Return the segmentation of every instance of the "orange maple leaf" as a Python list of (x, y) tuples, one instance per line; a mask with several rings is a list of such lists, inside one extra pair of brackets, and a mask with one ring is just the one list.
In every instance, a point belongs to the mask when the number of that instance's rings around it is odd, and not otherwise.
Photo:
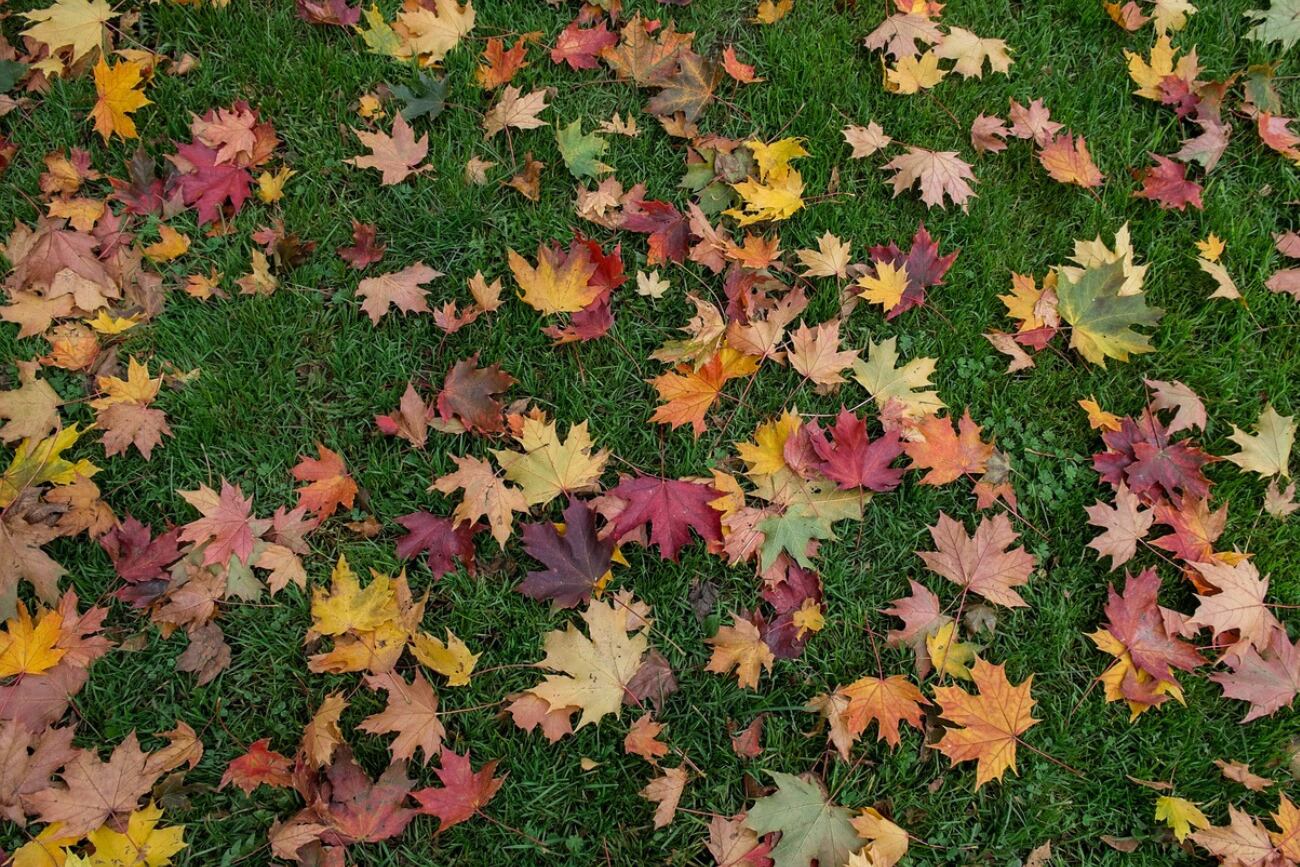
[(986, 471), (988, 461), (994, 450), (993, 443), (984, 443), (980, 438), (981, 428), (972, 421), (968, 408), (964, 413), (955, 432), (948, 417), (930, 416), (921, 421), (916, 428), (922, 440), (904, 443), (905, 452), (914, 462), (909, 468), (920, 468), (929, 470), (921, 480), (921, 484), (942, 485), (951, 482), (966, 474), (979, 474)]
[(728, 380), (750, 375), (757, 370), (758, 359), (725, 346), (698, 370), (687, 364), (678, 365), (674, 370), (661, 375), (650, 381), (665, 403), (656, 409), (650, 421), (669, 424), (673, 429), (688, 423), (692, 424), (696, 438), (707, 429), (704, 418), (720, 394), (723, 386)]
[(1000, 779), (1008, 768), (1016, 772), (1016, 748), (1021, 734), (1040, 721), (1031, 716), (1035, 703), (1031, 695), (1032, 674), (1021, 685), (1012, 686), (1006, 677), (1003, 665), (994, 665), (977, 658), (972, 671), (972, 678), (979, 692), (973, 695), (958, 687), (935, 687), (935, 695), (943, 718), (961, 727), (948, 729), (936, 747), (955, 763), (977, 759), (976, 789), (991, 780)]
[(318, 443), (319, 459), (304, 457), (291, 471), (295, 480), (309, 483), (298, 490), (300, 507), (316, 513), (322, 519), (329, 517), (341, 506), (351, 508), (358, 490), (357, 484), (348, 473), (342, 456)]
[(921, 705), (930, 704), (918, 688), (902, 675), (894, 675), (883, 678), (865, 676), (836, 692), (848, 698), (848, 705), (844, 715), (847, 728), (855, 738), (865, 731), (873, 719), (878, 723), (878, 740), (884, 740), (892, 747), (900, 743), (899, 724), (904, 721), (922, 730), (924, 714)]

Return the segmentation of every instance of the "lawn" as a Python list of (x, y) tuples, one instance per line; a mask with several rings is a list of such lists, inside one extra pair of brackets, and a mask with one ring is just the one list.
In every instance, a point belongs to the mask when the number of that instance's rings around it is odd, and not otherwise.
[[(560, 518), (564, 497), (519, 516), (505, 546), (480, 533), (477, 575), (458, 567), (435, 581), (423, 558), (399, 560), (397, 517), (419, 510), (449, 516), (460, 497), (428, 490), (461, 457), (511, 447), (508, 438), (431, 431), (424, 449), (378, 431), (374, 416), (394, 411), (409, 381), (430, 397), (460, 359), (497, 363), (516, 380), (502, 400), (531, 402), (566, 429), (585, 420), (594, 443), (611, 451), (603, 488), (637, 471), (677, 479), (744, 470), (734, 446), (789, 407), (827, 426), (843, 404), (875, 421), (879, 409), (856, 381), (822, 395), (794, 369), (770, 361), (722, 393), (702, 434), (651, 422), (662, 364), (650, 356), (694, 315), (687, 291), (724, 305), (723, 277), (697, 264), (650, 264), (646, 236), (584, 222), (574, 211), (575, 186), (554, 132), (578, 119), (586, 132), (615, 113), (637, 117), (637, 136), (610, 135), (603, 159), (621, 182), (685, 209), (685, 145), (643, 110), (647, 94), (601, 68), (577, 71), (552, 63), (548, 52), (579, 6), (483, 0), (473, 31), (445, 56), (446, 110), (411, 122), (417, 136), (428, 132), (428, 171), (382, 187), (377, 172), (355, 167), (362, 96), (417, 80), (413, 65), (371, 52), (352, 30), (306, 23), (289, 2), (163, 3), (145, 4), (116, 44), (199, 61), (187, 74), (156, 73), (134, 118), (140, 141), (98, 137), (88, 117), (97, 99), (91, 73), (57, 79), (0, 119), (0, 133), (19, 147), (0, 188), (4, 232), (45, 212), (39, 184), (46, 153), (85, 147), (98, 171), (119, 178), (138, 143), (159, 160), (190, 139), (191, 116), (247, 100), (282, 140), (272, 164), (294, 169), (280, 202), (248, 201), (221, 234), (209, 234), (190, 207), (164, 221), (192, 239), (188, 253), (154, 267), (171, 290), (161, 313), (112, 338), (119, 376), (129, 357), (194, 377), (166, 385), (156, 399), (172, 429), (147, 461), (135, 448), (114, 457), (89, 433), (68, 454), (101, 467), (94, 479), (111, 511), (164, 529), (199, 517), (177, 491), (237, 483), (262, 518), (298, 502), (291, 469), (321, 444), (341, 455), (360, 488), (356, 500), (307, 536), (307, 587), (221, 601), (218, 622), (231, 648), (231, 664), (203, 686), (176, 665), (188, 642), (110, 595), (123, 585), (108, 554), (84, 533), (48, 544), (85, 608), (96, 600), (110, 609), (105, 633), (119, 645), (96, 662), (65, 718), (81, 746), (106, 752), (134, 730), (149, 750), (182, 720), (202, 738), (203, 758), (165, 793), (165, 824), (186, 827), (177, 865), (272, 864), (267, 832), (304, 806), (290, 787), (217, 788), (229, 763), (261, 738), (291, 757), (322, 699), (343, 692), (342, 735), (372, 778), (390, 764), (390, 738), (355, 728), (386, 703), (359, 675), (309, 672), (312, 596), (342, 555), (360, 575), (405, 573), (415, 594), (429, 593), (421, 628), (439, 638), (449, 629), (481, 656), (468, 686), (452, 687), (432, 672), (449, 749), (497, 762), (506, 782), (481, 813), (444, 831), (426, 815), (389, 840), (348, 846), (348, 864), (706, 864), (709, 817), (736, 815), (769, 791), (771, 772), (814, 773), (846, 808), (877, 807), (912, 836), (905, 864), (1017, 865), (1049, 841), (1057, 864), (1200, 864), (1215, 860), (1153, 818), (1158, 795), (1177, 794), (1224, 826), (1230, 806), (1263, 818), (1300, 792), (1300, 728), (1290, 707), (1241, 725), (1247, 707), (1208, 679), (1222, 664), (1179, 673), (1187, 703), (1168, 702), (1131, 722), (1124, 702), (1107, 702), (1096, 679), (1112, 661), (1087, 637), (1104, 623), (1108, 583), (1153, 566), (1163, 581), (1160, 604), (1190, 614), (1198, 603), (1179, 563), (1146, 544), (1119, 570), (1091, 549), (1086, 507), (1115, 497), (1091, 466), (1104, 444), (1077, 401), (1091, 397), (1113, 414), (1139, 416), (1151, 395), (1143, 379), (1183, 382), (1204, 399), (1210, 420), (1194, 437), (1210, 455), (1233, 454), (1232, 425), (1251, 432), (1266, 403), (1287, 417), (1300, 410), (1300, 304), (1264, 284), (1282, 266), (1272, 235), (1296, 228), (1297, 165), (1263, 144), (1234, 96), (1229, 150), (1203, 182), (1203, 209), (1172, 210), (1133, 196), (1150, 153), (1172, 154), (1190, 131), (1170, 107), (1134, 96), (1124, 52), (1150, 53), (1152, 25), (1127, 33), (1093, 0), (952, 0), (941, 22), (1008, 42), (1015, 61), (1009, 75), (949, 76), (930, 91), (900, 96), (882, 87), (881, 54), (863, 47), (886, 4), (801, 0), (776, 24), (754, 24), (751, 0), (700, 0), (681, 6), (630, 0), (621, 12), (672, 21), (710, 58), (729, 46), (766, 81), (743, 85), (725, 77), (698, 122), (701, 131), (744, 141), (799, 137), (805, 205), (788, 219), (754, 228), (780, 240), (786, 262), (830, 231), (866, 263), (871, 245), (908, 243), (921, 222), (957, 260), (923, 305), (890, 319), (866, 302), (842, 317), (844, 349), (895, 338), (902, 359), (938, 358), (933, 383), (955, 417), (964, 409), (1010, 459), (1018, 507), (978, 510), (969, 481), (927, 486), (913, 470), (818, 548), (826, 623), (796, 659), (778, 659), (753, 690), (708, 670), (710, 635), (761, 602), (753, 564), (730, 566), (693, 537), (675, 563), (652, 548), (626, 543), (612, 582), (652, 608), (649, 642), (669, 660), (680, 687), (655, 715), (672, 750), (661, 764), (693, 769), (672, 824), (652, 828), (653, 805), (638, 794), (657, 771), (623, 746), (636, 706), (552, 744), (502, 715), (504, 697), (539, 683), (544, 635), (581, 619), (516, 591), (536, 562), (520, 546), (520, 524)], [(977, 788), (973, 766), (942, 755), (938, 716), (891, 748), (870, 731), (840, 759), (808, 701), (868, 674), (914, 675), (912, 651), (884, 641), (900, 622), (882, 611), (921, 581), (953, 612), (975, 604), (921, 561), (941, 512), (973, 529), (982, 516), (1006, 513), (1037, 564), (1020, 608), (989, 606), (994, 624), (971, 637), (1015, 685), (1032, 674), (1038, 724), (1023, 735), (1015, 773)], [(1072, 256), (1076, 239), (1112, 238), (1127, 223), (1149, 304), (1164, 310), (1147, 355), (1091, 365), (1061, 337), (1016, 374), (982, 334), (1016, 329), (997, 296), (1011, 291), (1012, 272), (1042, 276)], [(518, 300), (507, 251), (535, 260), (539, 243), (568, 244), (576, 231), (621, 254), (630, 281), (614, 293), (612, 330), (598, 339), (557, 346), (541, 329), (554, 321)], [(1284, 629), (1300, 630), (1300, 517), (1280, 520), (1262, 511), (1267, 479), (1224, 460), (1207, 466), (1213, 507), (1229, 506), (1215, 552), (1248, 551)], [(1173, 40), (1184, 52), (1195, 46), (1207, 82), (1274, 61), (1283, 115), (1300, 110), (1295, 53), (1245, 37), (1252, 0), (1206, 0)], [(970, 122), (1037, 98), (1087, 145), (1105, 181), (1091, 190), (1051, 180), (1026, 142), (1011, 139), (1005, 153), (974, 153)], [(912, 190), (896, 195), (882, 165), (902, 150), (852, 160), (840, 129), (872, 120), (897, 142), (961, 154), (979, 178), (967, 207), (926, 207)], [(469, 300), (465, 282), (478, 271), (505, 284), (501, 308), (449, 335), (426, 313), (367, 318), (355, 294), (359, 281), (419, 262), (446, 274), (428, 283), (430, 308)], [(474, 80), (488, 37), (538, 33), (512, 86), (551, 90), (542, 128), (484, 136), (483, 116), (498, 98)], [(271, 295), (240, 295), (234, 280), (249, 271), (254, 232), (276, 220), (316, 249), (277, 270)], [(94, 423), (95, 376), (46, 365), (41, 372), (64, 400), (63, 425)], [(47, 354), (50, 344), (0, 322), (0, 391), (18, 386), (18, 362)], [(1194, 244), (1214, 232), (1243, 300), (1213, 299)], [(775, 276), (808, 287), (810, 325), (840, 316), (841, 279), (796, 277), (798, 267)], [(351, 243), (353, 221), (376, 225), (386, 256), (361, 272), (334, 253)], [(536, 202), (505, 185), (529, 151), (546, 164)], [(1278, 784), (1260, 793), (1224, 779), (1214, 759), (1240, 760)], [(217, 269), (231, 297), (198, 300), (179, 290), (187, 276)], [(740, 758), (728, 736), (765, 714), (760, 755)], [(0, 29), (19, 48), (24, 13), (47, 3), (9, 2)], [(634, 292), (636, 272), (658, 269), (671, 286), (658, 301)], [(13, 852), (42, 827), (0, 822), (0, 850)], [(717, 599), (702, 618), (691, 604), (697, 585), (716, 587)], [(438, 782), (421, 753), (409, 769), (420, 789)], [(465, 179), (470, 158), (494, 162), (483, 185)], [(157, 214), (135, 220), (143, 243), (156, 241)], [(370, 517), (380, 526), (370, 539), (347, 525)], [(955, 682), (931, 673), (922, 690)], [(1134, 780), (1173, 783), (1158, 792)]]

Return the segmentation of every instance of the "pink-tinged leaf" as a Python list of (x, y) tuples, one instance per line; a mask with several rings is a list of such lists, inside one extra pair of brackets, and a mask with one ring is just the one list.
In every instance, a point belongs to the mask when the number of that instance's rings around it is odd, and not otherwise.
[(842, 490), (865, 488), (879, 492), (890, 491), (896, 488), (901, 481), (903, 469), (890, 467), (891, 463), (904, 452), (898, 430), (888, 431), (873, 442), (867, 434), (865, 421), (842, 407), (830, 432), (830, 440), (815, 422), (808, 426), (809, 438), (813, 449), (821, 460), (819, 470)]
[(438, 579), (455, 569), (455, 561), (459, 559), (470, 576), (476, 573), (474, 536), (485, 528), (478, 522), (454, 525), (451, 518), (436, 516), (423, 510), (396, 517), (396, 522), (407, 530), (407, 534), (397, 540), (396, 553), (399, 559), (408, 560), (427, 552), (427, 563), (434, 579)]
[(613, 537), (621, 540), (639, 528), (649, 525), (649, 544), (657, 545), (663, 558), (675, 561), (681, 548), (690, 540), (692, 530), (707, 542), (721, 542), (720, 513), (709, 504), (723, 495), (708, 484), (641, 475), (636, 477), (626, 477), (606, 495), (624, 501), (623, 509), (613, 521)]
[(444, 747), (441, 754), (441, 767), (435, 770), (443, 788), (431, 787), (412, 792), (412, 796), (420, 803), (419, 812), (440, 818), (439, 834), (451, 827), (469, 819), (490, 802), (504, 781), (504, 777), (492, 777), (498, 761), (487, 762), (477, 771), (473, 771), (468, 751), (462, 756)]
[(1184, 210), (1189, 204), (1199, 210), (1203, 208), (1200, 185), (1186, 177), (1186, 165), (1157, 154), (1150, 154), (1156, 162), (1156, 167), (1143, 169), (1136, 176), (1142, 184), (1142, 189), (1134, 192), (1134, 197), (1156, 201), (1162, 208)]

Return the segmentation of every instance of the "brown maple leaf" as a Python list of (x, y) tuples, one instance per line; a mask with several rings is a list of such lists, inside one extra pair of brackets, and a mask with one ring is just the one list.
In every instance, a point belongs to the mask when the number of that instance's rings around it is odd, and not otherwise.
[(427, 291), (421, 285), (444, 275), (436, 270), (418, 262), (399, 271), (362, 280), (357, 287), (356, 296), (362, 299), (362, 309), (376, 325), (389, 311), (389, 307), (395, 307), (405, 313), (428, 313), (429, 309), (426, 299)]

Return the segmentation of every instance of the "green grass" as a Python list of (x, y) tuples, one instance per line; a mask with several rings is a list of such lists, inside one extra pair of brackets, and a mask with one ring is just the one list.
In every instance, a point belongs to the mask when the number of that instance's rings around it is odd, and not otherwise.
[[(811, 246), (825, 230), (850, 240), (859, 260), (867, 245), (909, 239), (920, 220), (960, 258), (926, 307), (889, 322), (861, 308), (845, 323), (849, 347), (896, 334), (904, 357), (938, 356), (937, 384), (948, 405), (969, 410), (1014, 461), (1023, 515), (1046, 535), (1024, 534), (1041, 567), (1023, 593), (1030, 608), (1000, 614), (984, 655), (1018, 681), (1032, 672), (1041, 720), (1026, 741), (1082, 773), (1081, 778), (1023, 749), (1019, 776), (974, 792), (970, 767), (954, 768), (912, 732), (897, 751), (864, 740), (855, 766), (829, 755), (805, 700), (875, 669), (868, 633), (894, 625), (878, 611), (926, 574), (918, 556), (941, 509), (970, 523), (976, 514), (967, 486), (919, 487), (915, 474), (821, 550), (829, 622), (801, 659), (781, 662), (755, 693), (702, 670), (709, 651), (686, 598), (695, 577), (720, 585), (719, 613), (756, 604), (756, 581), (692, 545), (676, 565), (636, 549), (616, 578), (655, 609), (654, 643), (674, 664), (682, 689), (665, 706), (666, 738), (705, 771), (681, 802), (690, 811), (735, 813), (766, 770), (821, 772), (846, 806), (885, 805), (917, 840), (908, 863), (1012, 865), (1050, 839), (1062, 864), (1194, 864), (1152, 820), (1154, 794), (1125, 778), (1168, 780), (1220, 823), (1230, 803), (1261, 814), (1277, 801), (1222, 782), (1212, 759), (1241, 759), (1280, 778), (1297, 720), (1288, 711), (1241, 727), (1244, 704), (1226, 701), (1202, 674), (1184, 677), (1189, 707), (1167, 706), (1130, 725), (1123, 707), (1104, 703), (1092, 681), (1107, 662), (1090, 644), (1111, 575), (1090, 549), (1084, 506), (1106, 496), (1087, 460), (1099, 445), (1074, 401), (1092, 394), (1111, 411), (1135, 414), (1145, 403), (1142, 377), (1183, 380), (1206, 399), (1211, 419), (1204, 447), (1225, 455), (1230, 423), (1249, 428), (1267, 399), (1285, 415), (1300, 411), (1300, 305), (1262, 286), (1278, 264), (1269, 233), (1292, 228), (1297, 169), (1263, 147), (1241, 117), (1228, 155), (1206, 183), (1204, 212), (1175, 213), (1133, 198), (1129, 169), (1177, 148), (1181, 130), (1169, 109), (1132, 97), (1122, 49), (1148, 50), (1153, 35), (1120, 32), (1093, 0), (951, 2), (944, 21), (1010, 42), (1017, 60), (1010, 77), (944, 81), (931, 98), (886, 95), (862, 39), (881, 19), (881, 5), (802, 1), (775, 27), (752, 26), (749, 0), (706, 0), (671, 8), (636, 0), (627, 9), (674, 18), (705, 53), (733, 43), (768, 82), (724, 91), (734, 107), (712, 106), (700, 127), (732, 137), (802, 135), (812, 156), (800, 163), (811, 196), (822, 193), (837, 166), (843, 196), (811, 205), (779, 228), (785, 250)], [(622, 289), (610, 338), (553, 349), (535, 312), (518, 302), (448, 338), (426, 317), (389, 316), (375, 328), (351, 299), (358, 277), (331, 253), (348, 240), (351, 218), (376, 223), (389, 248), (383, 272), (421, 260), (445, 272), (429, 300), (466, 299), (464, 280), (476, 271), (506, 278), (505, 252), (588, 231), (605, 243), (620, 239), (629, 273), (644, 265), (645, 241), (580, 222), (551, 128), (514, 135), (515, 154), (531, 150), (547, 164), (539, 204), (495, 184), (467, 186), (461, 168), (471, 155), (498, 162), (494, 182), (513, 167), (503, 136), (484, 143), (478, 119), (489, 103), (471, 76), (486, 36), (537, 30), (552, 40), (578, 7), (484, 0), (473, 37), (447, 58), (451, 107), (427, 129), (434, 172), (389, 188), (341, 161), (361, 150), (349, 130), (362, 92), (412, 76), (402, 65), (365, 53), (355, 36), (298, 22), (290, 4), (235, 0), (228, 9), (144, 5), (139, 41), (163, 53), (192, 52), (202, 64), (187, 77), (159, 76), (137, 121), (148, 148), (159, 156), (187, 137), (190, 114), (246, 98), (276, 125), (295, 176), (280, 209), (286, 226), (320, 247), (271, 297), (200, 303), (173, 292), (162, 317), (130, 333), (120, 352), (203, 372), (195, 382), (160, 398), (175, 433), (147, 463), (134, 453), (104, 462), (95, 444), (79, 451), (105, 466), (97, 480), (114, 510), (160, 524), (194, 517), (175, 491), (229, 478), (254, 497), (260, 515), (294, 500), (289, 468), (318, 441), (344, 454), (385, 533), (359, 542), (335, 519), (314, 537), (308, 573), (320, 584), (341, 552), (359, 569), (396, 570), (393, 517), (420, 508), (447, 514), (451, 502), (425, 490), (459, 452), (483, 453), (485, 442), (436, 436), (423, 452), (376, 433), (371, 418), (394, 407), (408, 379), (437, 385), (453, 362), (477, 351), (519, 379), (511, 396), (528, 396), (566, 424), (590, 418), (592, 436), (629, 466), (672, 475), (705, 474), (760, 422), (789, 405), (824, 414), (864, 395), (818, 397), (788, 369), (765, 367), (729, 426), (698, 438), (650, 425), (652, 352), (687, 316), (683, 288), (721, 298), (721, 282), (694, 268), (666, 270), (675, 290), (657, 305)], [(186, 806), (168, 812), (188, 829), (182, 864), (268, 863), (267, 828), (299, 807), (289, 791), (214, 791), (226, 763), (259, 737), (289, 752), (322, 695), (343, 688), (353, 701), (343, 721), (360, 759), (374, 772), (388, 761), (385, 740), (350, 729), (383, 702), (350, 677), (306, 672), (307, 595), (291, 588), (270, 603), (224, 605), (220, 622), (235, 651), (231, 668), (203, 688), (173, 666), (185, 643), (118, 605), (110, 621), (116, 637), (141, 636), (144, 647), (101, 659), (74, 707), (83, 745), (113, 745), (133, 729), (151, 735), (185, 720), (201, 732), (206, 750)], [(450, 745), (499, 760), (510, 778), (488, 811), (502, 824), (473, 820), (436, 837), (434, 820), (420, 818), (399, 840), (351, 849), (353, 864), (705, 863), (706, 818), (691, 812), (657, 833), (638, 791), (650, 776), (645, 762), (622, 754), (626, 715), (552, 746), (483, 710), (447, 717)], [(1036, 369), (1011, 377), (981, 332), (1009, 325), (998, 300), (1014, 271), (1041, 274), (1070, 255), (1075, 238), (1110, 237), (1128, 221), (1152, 303), (1166, 310), (1149, 356), (1099, 370), (1072, 353), (1040, 353)], [(431, 591), (426, 628), (460, 634), (491, 668), (539, 660), (543, 633), (570, 620), (512, 591), (530, 562), (513, 539), (503, 552), (484, 542), (482, 574), (432, 581), (422, 563), (409, 569), (416, 592)], [(90, 148), (97, 168), (117, 175), (134, 144), (103, 145), (87, 125), (94, 87), (85, 79), (57, 83), (35, 108), (0, 120), (22, 149), (0, 193), (3, 221), (31, 221), (42, 155), (74, 144)], [(999, 156), (970, 157), (969, 121), (1037, 97), (1087, 142), (1107, 180), (1098, 197), (1050, 181), (1023, 144)], [(872, 119), (898, 140), (965, 154), (980, 178), (969, 212), (927, 210), (910, 193), (893, 200), (878, 158), (850, 162), (838, 129)], [(1221, 547), (1250, 550), (1279, 604), (1300, 606), (1300, 523), (1259, 516), (1264, 483), (1226, 463), (1210, 467), (1216, 503), (1232, 504)], [(558, 88), (546, 117), (555, 126), (640, 109), (643, 93), (553, 65), (536, 46), (516, 85)], [(1278, 57), (1278, 50), (1243, 40), (1245, 0), (1206, 0), (1176, 44), (1197, 47), (1208, 79)], [(650, 196), (677, 201), (684, 150), (643, 113), (639, 138), (612, 137), (607, 160), (625, 185), (645, 180)], [(173, 222), (197, 241), (171, 275), (217, 267), (231, 279), (247, 269), (251, 234), (275, 209), (252, 202), (227, 238), (203, 239), (188, 213)], [(116, 582), (106, 555), (84, 538), (52, 546), (82, 598), (99, 599)], [(1195, 265), (1193, 243), (1213, 230), (1227, 241), (1226, 263), (1250, 306), (1206, 300), (1211, 284)], [(488, 704), (538, 679), (528, 668), (503, 668), (439, 695), (450, 710)], [(768, 711), (764, 755), (746, 763), (733, 755), (725, 729)], [(45, 345), (0, 326), (4, 359), (35, 357)], [(818, 280), (808, 321), (835, 314), (836, 287)], [(1167, 605), (1190, 611), (1191, 589), (1164, 566)], [(1108, 849), (1100, 834), (1144, 839), (1131, 856)], [(910, 656), (880, 647), (887, 672), (910, 672)], [(85, 393), (78, 377), (55, 376), (66, 398)], [(1281, 80), (1284, 106), (1300, 111), (1293, 80)], [(20, 844), (22, 833), (5, 825), (0, 846)], [(550, 858), (506, 824), (546, 842)], [(89, 408), (73, 406), (71, 420), (90, 421)], [(1300, 72), (1291, 56), (1278, 74)], [(1132, 566), (1157, 564), (1143, 551)]]

